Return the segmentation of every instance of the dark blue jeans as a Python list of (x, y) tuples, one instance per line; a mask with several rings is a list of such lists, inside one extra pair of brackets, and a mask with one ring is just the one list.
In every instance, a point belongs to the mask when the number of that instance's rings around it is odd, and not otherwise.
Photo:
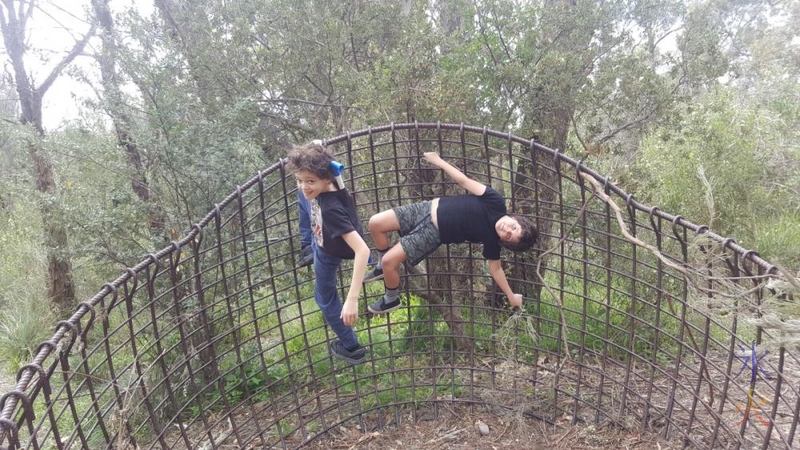
[(357, 347), (359, 343), (353, 328), (345, 325), (340, 316), (343, 306), (338, 294), (336, 275), (342, 259), (325, 254), (313, 240), (312, 245), (314, 253), (314, 263), (315, 285), (314, 294), (315, 300), (332, 330), (339, 338), (346, 348), (351, 349)]
[(314, 296), (317, 304), (324, 316), (328, 324), (346, 348), (351, 349), (360, 345), (353, 328), (345, 325), (340, 317), (343, 305), (338, 294), (336, 274), (341, 263), (341, 259), (324, 253), (317, 245), (316, 239), (312, 239), (312, 231), (310, 226), (309, 203), (299, 190), (298, 192), (299, 222), (301, 237), (301, 243), (305, 244), (305, 238), (312, 246), (314, 257), (314, 271), (315, 279)]
[(299, 228), (301, 237), (300, 241), (302, 246), (304, 247), (311, 244), (312, 238), (312, 232), (310, 224), (309, 208), (310, 208), (308, 200), (306, 200), (300, 189), (297, 190), (299, 214)]

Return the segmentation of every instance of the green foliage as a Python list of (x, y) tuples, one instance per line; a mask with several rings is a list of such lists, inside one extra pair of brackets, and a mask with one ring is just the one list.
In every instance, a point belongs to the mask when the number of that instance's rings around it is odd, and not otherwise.
[(434, 307), (429, 307), (425, 301), (414, 295), (410, 295), (402, 300), (404, 305), (408, 304), (411, 308), (401, 310), (405, 313), (401, 315), (400, 322), (407, 324), (401, 335), (403, 339), (400, 344), (395, 346), (395, 351), (407, 352), (411, 351), (418, 352), (433, 351), (438, 352), (447, 350), (452, 346), (452, 342), (447, 336), (449, 332), (449, 327), (441, 321), (435, 319), (439, 314), (430, 315), (435, 311)]
[(144, 254), (156, 251), (156, 239), (148, 234), (146, 208), (130, 189), (131, 169), (127, 166), (123, 155), (115, 149), (113, 136), (106, 134), (88, 134), (71, 128), (59, 133), (53, 133), (45, 143), (59, 169), (55, 182), (59, 193), (60, 217), (71, 238), (71, 255), (74, 260), (76, 278), (84, 296), (91, 295), (102, 282), (116, 277), (121, 271), (138, 263)]
[[(556, 352), (564, 349), (562, 324), (567, 324), (566, 338), (575, 358), (581, 345), (595, 356), (606, 354), (617, 360), (625, 361), (631, 352), (646, 358), (653, 352), (657, 339), (659, 343), (658, 360), (669, 360), (678, 345), (675, 339), (680, 325), (680, 309), (676, 309), (677, 317), (670, 309), (666, 301), (662, 303), (660, 312), (655, 306), (655, 296), (641, 285), (638, 289), (637, 301), (633, 303), (629, 292), (631, 287), (622, 280), (613, 281), (609, 296), (604, 285), (589, 282), (584, 288), (582, 280), (568, 278), (563, 288), (562, 307), (547, 293), (543, 295), (543, 300), (534, 315), (542, 321), (538, 330), (540, 338), (538, 342), (540, 348)], [(555, 286), (558, 278), (551, 275), (548, 279), (548, 284)], [(636, 330), (634, 340), (630, 341), (632, 328)], [(659, 321), (658, 329), (652, 326), (656, 321), (656, 315)]]
[[(756, 182), (762, 177), (763, 164), (759, 164), (752, 124), (752, 115), (736, 113), (725, 96), (708, 105), (699, 105), (688, 110), (680, 131), (654, 134), (644, 141), (641, 168), (644, 178), (653, 180), (645, 190), (647, 197), (667, 211), (676, 211), (696, 222), (706, 224), (724, 233), (740, 228), (755, 207), (761, 204), (765, 194)], [(707, 190), (699, 173), (701, 167), (711, 186), (711, 192), (714, 198), (713, 207), (706, 202), (705, 197)]]
[[(680, 214), (694, 222), (708, 225), (719, 234), (736, 238), (742, 245), (759, 248), (764, 256), (788, 256), (772, 240), (792, 240), (791, 226), (800, 204), (790, 193), (792, 184), (797, 182), (797, 174), (783, 175), (783, 168), (772, 163), (777, 159), (781, 160), (787, 150), (774, 146), (775, 141), (763, 139), (775, 122), (769, 119), (768, 112), (742, 104), (730, 91), (722, 90), (704, 102), (687, 109), (680, 129), (660, 129), (642, 142), (642, 156), (637, 168), (642, 185), (641, 192), (646, 201), (674, 214)], [(776, 187), (772, 180), (787, 179)], [(763, 241), (767, 248), (762, 249), (757, 245)]]
[(48, 303), (44, 298), (31, 298), (31, 293), (26, 293), (24, 300), (13, 301), (6, 305), (0, 313), (0, 362), (6, 373), (15, 373), (22, 366), (32, 360), (39, 344), (48, 339), (52, 334), (54, 330), (53, 324), (56, 320)]
[(788, 268), (800, 268), (800, 211), (790, 211), (785, 214), (758, 218), (753, 225), (754, 235), (754, 246), (761, 255)]
[(32, 298), (43, 299), (46, 295), (46, 255), (44, 249), (37, 243), (41, 241), (40, 228), (30, 225), (38, 223), (38, 213), (21, 202), (17, 202), (6, 210), (6, 214), (0, 221), (0, 287), (0, 307), (14, 303), (30, 302)]
[(5, 370), (12, 373), (31, 360), (38, 345), (53, 333), (55, 320), (47, 296), (47, 266), (45, 250), (41, 245), (41, 228), (30, 225), (40, 223), (37, 211), (19, 197), (15, 197), (13, 204), (7, 205), (4, 216), (0, 220), (0, 291), (0, 364)]

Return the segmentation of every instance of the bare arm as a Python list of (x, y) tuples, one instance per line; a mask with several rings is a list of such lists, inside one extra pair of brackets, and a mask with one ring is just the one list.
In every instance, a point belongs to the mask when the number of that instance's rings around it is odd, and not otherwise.
[(489, 271), (493, 279), (504, 293), (507, 297), (511, 307), (522, 307), (522, 295), (513, 292), (508, 282), (502, 267), (502, 264), (500, 260), (488, 260), (489, 266)]
[(346, 326), (353, 326), (358, 320), (358, 301), (369, 256), (369, 248), (361, 236), (356, 231), (352, 231), (341, 236), (345, 242), (352, 248), (355, 253), (351, 283), (346, 300), (343, 306), (341, 317)]
[(483, 195), (486, 190), (486, 185), (470, 178), (455, 167), (443, 160), (440, 155), (434, 152), (425, 152), (422, 157), (431, 164), (440, 168), (452, 179), (471, 194), (478, 196)]

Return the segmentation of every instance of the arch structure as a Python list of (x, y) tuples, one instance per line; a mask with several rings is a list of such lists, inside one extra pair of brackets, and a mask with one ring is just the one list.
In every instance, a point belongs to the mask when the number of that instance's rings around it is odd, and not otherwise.
[[(436, 417), (451, 406), (512, 411), (555, 426), (589, 422), (657, 433), (693, 448), (792, 448), (797, 446), (800, 378), (798, 355), (783, 346), (779, 330), (768, 327), (760, 311), (775, 295), (767, 286), (785, 275), (754, 252), (685, 219), (645, 205), (590, 168), (556, 150), (510, 134), (458, 124), (414, 123), (372, 127), (325, 141), (347, 167), (343, 177), (365, 225), (371, 214), (402, 204), (461, 192), (439, 169), (421, 163), (422, 152), (435, 151), (470, 176), (496, 188), (507, 198), (509, 209), (532, 218), (541, 234), (537, 249), (523, 253), (504, 252), (504, 267), (514, 291), (525, 296), (523, 311), (510, 312), (489, 275), (478, 244), (445, 245), (417, 266), (401, 268), (403, 307), (387, 316), (370, 316), (365, 307), (384, 293), (381, 285), (369, 284), (362, 290), (357, 334), (369, 347), (369, 361), (353, 367), (328, 355), (327, 344), (333, 338), (313, 300), (313, 270), (295, 266), (300, 249), (295, 181), (280, 161), (266, 168), (221, 201), (182, 238), (124, 271), (57, 325), (51, 339), (40, 345), (34, 358), (18, 372), (16, 387), (0, 397), (0, 448), (155, 448), (298, 448), (323, 439), (343, 425), (368, 431)], [(339, 285), (348, 285), (352, 265), (342, 265)]]

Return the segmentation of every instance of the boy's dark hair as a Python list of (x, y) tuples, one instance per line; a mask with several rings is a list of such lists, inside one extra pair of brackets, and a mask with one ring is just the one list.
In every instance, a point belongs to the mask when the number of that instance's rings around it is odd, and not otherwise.
[(514, 252), (527, 251), (537, 242), (538, 236), (538, 232), (531, 220), (523, 216), (516, 214), (508, 214), (508, 216), (516, 220), (521, 229), (520, 239), (516, 242), (505, 242), (501, 241), (500, 245), (505, 248)]
[(319, 143), (315, 142), (311, 142), (304, 145), (293, 147), (288, 154), (286, 164), (287, 170), (293, 173), (305, 170), (310, 172), (322, 180), (332, 180), (334, 175), (330, 168), (330, 163), (333, 159), (331, 152), (325, 147)]

